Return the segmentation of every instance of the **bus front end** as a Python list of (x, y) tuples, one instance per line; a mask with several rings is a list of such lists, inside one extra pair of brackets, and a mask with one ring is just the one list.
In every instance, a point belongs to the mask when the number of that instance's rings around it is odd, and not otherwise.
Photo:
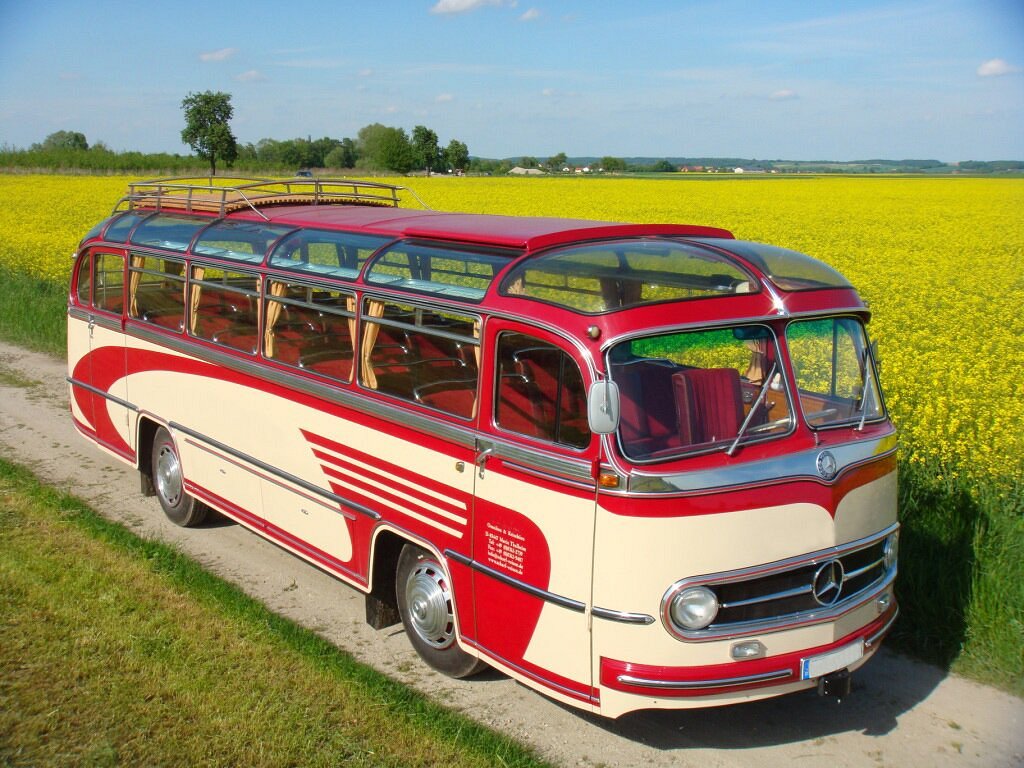
[[(698, 311), (675, 315), (663, 309), (660, 322), (615, 327), (602, 347), (603, 376), (615, 386), (616, 430), (604, 435), (595, 539), (593, 605), (594, 678), (600, 690), (599, 712), (612, 718), (637, 709), (723, 705), (814, 688), (824, 695), (841, 698), (850, 692), (850, 675), (873, 655), (898, 614), (894, 591), (898, 552), (896, 431), (886, 415), (875, 352), (864, 328), (869, 314), (852, 289), (834, 272), (807, 257), (756, 244), (733, 243), (728, 246), (755, 276), (762, 303), (737, 295), (735, 305), (713, 304), (720, 317), (701, 323)], [(789, 281), (766, 273), (779, 265), (802, 273)]]

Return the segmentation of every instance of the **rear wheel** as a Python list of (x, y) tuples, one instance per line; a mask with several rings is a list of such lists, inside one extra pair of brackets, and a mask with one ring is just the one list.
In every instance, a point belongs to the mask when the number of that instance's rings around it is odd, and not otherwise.
[(399, 610), (405, 630), (414, 648), (427, 664), (450, 677), (459, 678), (468, 677), (486, 668), (486, 664), (462, 650), (456, 642), (454, 604), (449, 577), (437, 559), (422, 548), (407, 544), (403, 549), (397, 565), (396, 591)]
[(180, 459), (176, 447), (170, 434), (165, 428), (160, 427), (155, 436), (151, 454), (152, 458), (151, 470), (154, 489), (166, 516), (177, 525), (184, 527), (191, 527), (201, 524), (207, 515), (208, 508), (185, 491)]

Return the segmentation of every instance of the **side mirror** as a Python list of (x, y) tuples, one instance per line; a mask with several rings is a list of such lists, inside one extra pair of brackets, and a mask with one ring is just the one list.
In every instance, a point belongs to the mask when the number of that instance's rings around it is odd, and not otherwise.
[(611, 434), (618, 428), (620, 415), (620, 392), (617, 384), (607, 379), (606, 380), (594, 382), (589, 389), (588, 398), (588, 421), (591, 432), (597, 434)]

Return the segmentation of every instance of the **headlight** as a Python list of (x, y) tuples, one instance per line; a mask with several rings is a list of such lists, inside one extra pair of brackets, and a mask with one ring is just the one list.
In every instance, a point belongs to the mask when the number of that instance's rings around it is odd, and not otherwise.
[(671, 620), (681, 630), (700, 630), (711, 624), (717, 615), (719, 608), (717, 597), (709, 588), (701, 586), (687, 588), (671, 599), (669, 610)]
[(899, 538), (898, 531), (890, 534), (885, 540), (883, 547), (883, 562), (886, 570), (891, 571), (896, 565), (898, 557), (898, 548)]

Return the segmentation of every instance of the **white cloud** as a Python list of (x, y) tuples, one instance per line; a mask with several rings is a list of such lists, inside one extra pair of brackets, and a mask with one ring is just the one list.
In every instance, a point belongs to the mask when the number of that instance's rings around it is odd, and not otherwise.
[(774, 101), (790, 100), (799, 98), (797, 92), (791, 89), (781, 89), (772, 93), (769, 98)]
[(440, 0), (431, 8), (430, 12), (436, 14), (454, 14), (467, 12), (476, 10), (482, 7), (489, 6), (495, 7), (504, 6), (515, 7), (517, 0)]
[(1022, 71), (1020, 67), (1012, 65), (1005, 60), (997, 58), (989, 60), (980, 65), (976, 71), (978, 76), (985, 77), (1000, 76), (1017, 73)]
[(224, 61), (234, 56), (237, 52), (237, 48), (224, 48), (218, 50), (200, 53), (199, 57), (201, 61), (208, 62), (217, 62)]
[(449, 93), (443, 93), (438, 95), (435, 99), (435, 103), (445, 103), (454, 101), (454, 96)]
[(267, 80), (266, 76), (257, 70), (249, 70), (236, 75), (234, 79), (239, 82), (262, 82)]
[(544, 88), (541, 93), (543, 97), (552, 97), (556, 95), (556, 91), (551, 88)]
[(541, 13), (537, 8), (530, 8), (519, 17), (520, 21), (527, 22), (535, 20), (540, 17)]

